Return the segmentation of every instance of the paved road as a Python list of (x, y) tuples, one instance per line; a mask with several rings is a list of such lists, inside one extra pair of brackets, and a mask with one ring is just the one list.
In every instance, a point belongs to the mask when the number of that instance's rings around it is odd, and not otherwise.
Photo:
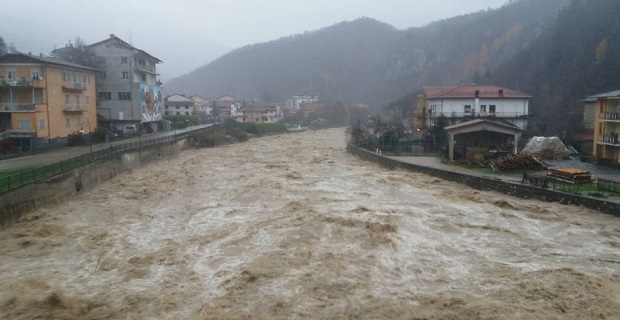
[[(77, 156), (90, 153), (90, 146), (76, 146), (51, 150), (47, 152), (3, 160), (0, 160), (0, 171), (17, 169), (26, 167), (47, 165), (65, 160)], [(174, 135), (176, 133), (182, 133), (187, 131), (191, 131), (208, 127), (214, 124), (208, 124), (206, 125), (194, 126), (183, 129), (179, 129), (175, 131), (163, 132), (158, 132), (150, 134), (145, 134), (131, 138), (107, 143), (100, 143), (92, 145), (92, 150), (95, 151), (106, 149), (110, 147), (136, 141), (147, 139)]]

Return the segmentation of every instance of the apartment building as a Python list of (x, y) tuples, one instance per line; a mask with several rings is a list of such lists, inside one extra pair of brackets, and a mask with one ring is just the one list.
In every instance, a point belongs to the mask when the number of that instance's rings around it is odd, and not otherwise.
[(70, 134), (81, 132), (90, 132), (95, 131), (97, 124), (95, 78), (97, 70), (77, 64), (53, 58), (20, 53), (0, 55), (0, 140), (11, 139), (25, 151), (29, 151), (37, 145), (49, 146), (51, 138), (59, 147), (66, 143), (66, 137)]
[(593, 153), (596, 157), (597, 161), (602, 162), (606, 162), (620, 168), (620, 90), (610, 92), (600, 94), (590, 97), (596, 100), (596, 105), (594, 111), (594, 134)]
[(155, 66), (163, 61), (148, 53), (135, 47), (112, 34), (108, 39), (86, 46), (95, 56), (95, 64), (101, 72), (97, 80), (97, 112), (100, 120), (109, 130), (127, 133), (148, 132), (157, 131), (160, 123), (163, 118), (163, 100), (161, 90), (161, 86)]

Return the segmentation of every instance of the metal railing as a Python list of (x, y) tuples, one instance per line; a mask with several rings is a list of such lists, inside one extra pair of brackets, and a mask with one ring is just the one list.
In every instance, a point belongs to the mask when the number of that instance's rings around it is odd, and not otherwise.
[(18, 112), (30, 111), (32, 112), (36, 111), (36, 105), (31, 103), (27, 104), (23, 103), (0, 103), (0, 112)]
[(602, 112), (604, 113), (600, 113), (600, 120), (607, 120), (620, 121), (620, 112)]
[(143, 139), (119, 145), (115, 145), (108, 148), (76, 156), (59, 162), (44, 166), (22, 171), (9, 176), (0, 177), (0, 195), (23, 187), (82, 166), (101, 160), (109, 158), (115, 155), (129, 151), (139, 150), (144, 147), (172, 142), (186, 138), (194, 133), (207, 129), (212, 128), (212, 126), (208, 127), (204, 127), (194, 130), (167, 136), (147, 139)]

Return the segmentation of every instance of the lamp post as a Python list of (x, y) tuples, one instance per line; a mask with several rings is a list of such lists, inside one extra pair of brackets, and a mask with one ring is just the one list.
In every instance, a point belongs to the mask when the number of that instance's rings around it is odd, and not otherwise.
[(89, 132), (88, 136), (89, 138), (90, 154), (89, 154), (92, 159), (92, 151), (93, 153), (92, 146), (92, 132), (90, 122), (84, 122), (82, 123), (81, 124), (80, 133), (84, 134), (84, 130), (83, 128), (85, 125), (88, 126)]

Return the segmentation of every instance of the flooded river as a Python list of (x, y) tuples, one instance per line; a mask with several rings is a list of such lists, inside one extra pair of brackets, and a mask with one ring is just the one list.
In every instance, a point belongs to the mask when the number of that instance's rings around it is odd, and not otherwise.
[(0, 234), (0, 319), (349, 319), (620, 319), (620, 219), (579, 207), (519, 199), (500, 194), (479, 191), (422, 174), (386, 169), (346, 153), (343, 128), (259, 138), (245, 143), (220, 148), (184, 151), (178, 158), (160, 161), (116, 178), (61, 205), (34, 212)]

